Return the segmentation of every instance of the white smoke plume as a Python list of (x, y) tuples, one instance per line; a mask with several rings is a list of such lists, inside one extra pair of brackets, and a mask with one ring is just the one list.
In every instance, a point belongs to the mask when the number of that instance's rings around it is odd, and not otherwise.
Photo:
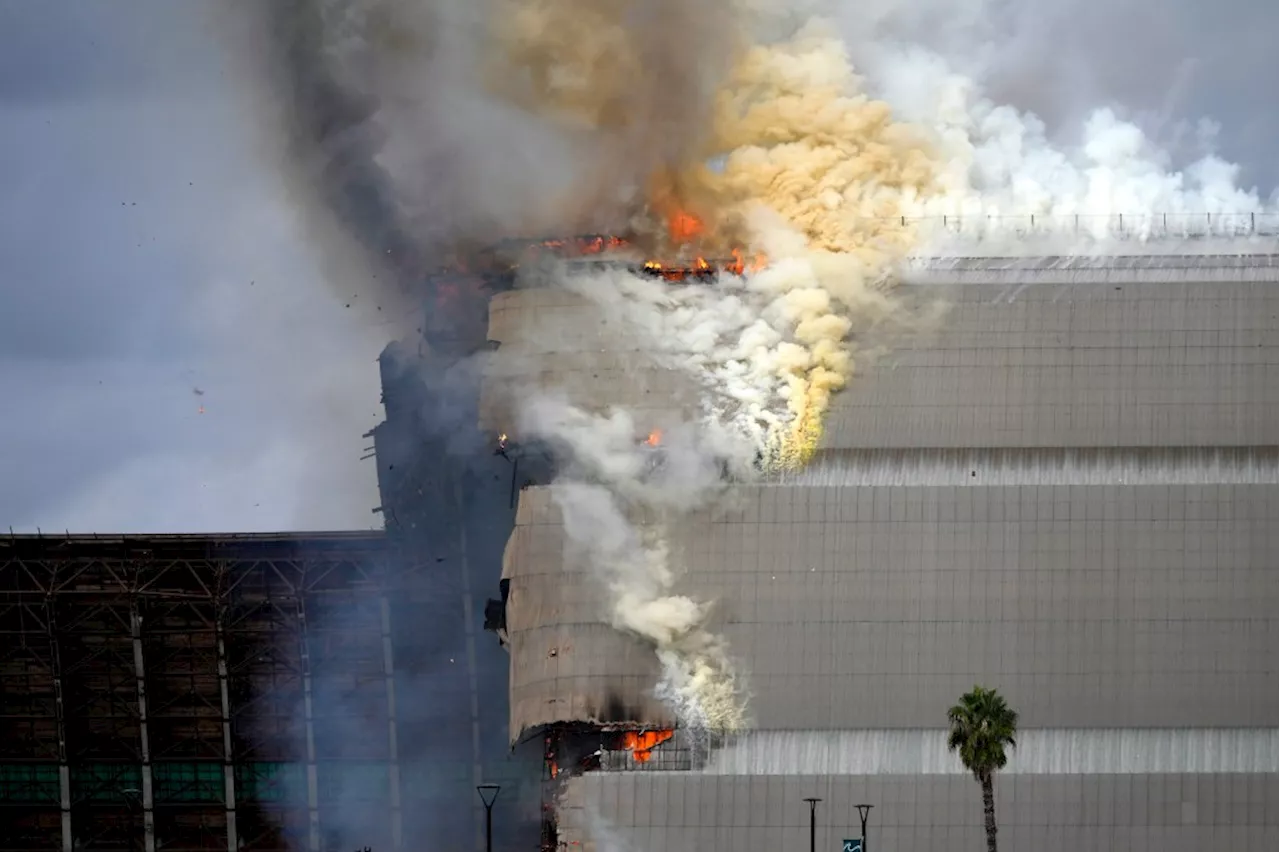
[(906, 119), (924, 123), (932, 129), (945, 166), (938, 177), (938, 193), (910, 206), (911, 215), (986, 219), (1043, 217), (1045, 224), (1060, 228), (1081, 218), (1085, 232), (1096, 237), (1113, 236), (1119, 216), (1130, 216), (1129, 232), (1138, 237), (1156, 236), (1171, 219), (1173, 236), (1181, 229), (1194, 233), (1207, 229), (1230, 235), (1249, 227), (1249, 215), (1270, 209), (1256, 190), (1237, 186), (1239, 168), (1209, 154), (1179, 169), (1170, 169), (1170, 157), (1153, 144), (1136, 124), (1123, 120), (1111, 108), (1096, 109), (1083, 125), (1077, 147), (1057, 147), (1048, 140), (1045, 126), (1036, 116), (992, 103), (981, 95), (973, 81), (948, 70), (939, 58), (920, 51), (901, 54), (885, 73), (885, 95), (895, 101)]
[(619, 270), (587, 275), (565, 275), (561, 285), (595, 304), (600, 313), (642, 341), (648, 356), (667, 368), (685, 373), (703, 389), (701, 416), (706, 428), (719, 431), (718, 446), (734, 440), (747, 442), (769, 467), (799, 462), (818, 437), (799, 429), (817, 429), (817, 421), (804, 422), (806, 414), (817, 416), (854, 368), (853, 330), (902, 321), (906, 315), (883, 288), (889, 278), (853, 275), (840, 280), (839, 297), (823, 286), (825, 256), (798, 252), (793, 257), (781, 256), (766, 268), (743, 276), (722, 275), (714, 286), (694, 287)]
[[(1280, 233), (1280, 213), (1275, 194), (1240, 183), (1241, 168), (1216, 154), (1214, 126), (1202, 118), (1191, 133), (1183, 123), (1176, 134), (1155, 134), (1171, 122), (1150, 122), (1115, 105), (1073, 106), (1052, 125), (1032, 111), (1000, 102), (992, 94), (987, 79), (1018, 74), (1016, 52), (1038, 20), (1079, 13), (1070, 0), (1039, 5), (1025, 1), (968, 0), (954, 4), (928, 0), (880, 0), (860, 5), (858, 14), (840, 15), (870, 90), (893, 106), (898, 117), (928, 130), (940, 165), (933, 193), (909, 205), (908, 215), (931, 217), (935, 227), (947, 216), (947, 230), (968, 239), (1033, 233), (1111, 242), (1114, 238), (1139, 239)], [(1052, 37), (1034, 32), (1044, 50), (1052, 51)], [(1051, 82), (1065, 87), (1065, 77)]]
[(567, 537), (603, 584), (608, 598), (608, 619), (614, 627), (652, 644), (663, 672), (655, 694), (669, 706), (683, 725), (697, 729), (734, 730), (745, 724), (745, 702), (724, 640), (707, 627), (709, 606), (672, 591), (678, 576), (671, 565), (666, 530), (674, 519), (708, 502), (722, 487), (723, 466), (729, 459), (716, 459), (706, 442), (711, 432), (690, 423), (665, 430), (660, 449), (637, 439), (638, 426), (625, 411), (595, 416), (554, 397), (532, 397), (522, 409), (521, 433), (559, 443), (570, 465), (551, 492), (561, 511)]

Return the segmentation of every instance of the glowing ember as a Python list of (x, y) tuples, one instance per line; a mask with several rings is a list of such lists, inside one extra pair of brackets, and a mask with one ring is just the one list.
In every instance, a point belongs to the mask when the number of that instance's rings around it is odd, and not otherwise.
[(654, 749), (674, 736), (674, 730), (656, 730), (658, 731), (635, 732), (627, 732), (623, 734), (622, 745), (623, 749), (631, 752), (634, 759), (641, 763), (647, 762), (651, 757)]
[(549, 239), (541, 241), (538, 245), (542, 248), (551, 249), (565, 256), (587, 256), (628, 247), (628, 241), (620, 237), (608, 235), (591, 235), (560, 239)]
[(656, 429), (651, 431), (647, 437), (645, 443), (651, 447), (655, 447), (660, 444), (662, 436), (661, 430)]

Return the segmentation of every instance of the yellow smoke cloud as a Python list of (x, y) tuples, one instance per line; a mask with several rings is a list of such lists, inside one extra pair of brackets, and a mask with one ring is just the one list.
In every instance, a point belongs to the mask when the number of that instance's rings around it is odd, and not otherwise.
[(699, 178), (723, 204), (720, 214), (724, 223), (744, 222), (749, 249), (769, 255), (773, 267), (761, 275), (761, 286), (781, 296), (793, 343), (776, 364), (787, 387), (788, 429), (775, 435), (777, 461), (787, 467), (805, 463), (816, 449), (831, 396), (845, 385), (855, 366), (848, 338), (856, 319), (876, 319), (893, 309), (884, 292), (895, 266), (913, 244), (913, 232), (903, 219), (904, 203), (930, 192), (937, 165), (921, 131), (893, 120), (889, 105), (864, 96), (842, 41), (819, 23), (813, 23), (784, 43), (756, 46), (745, 51), (716, 100), (713, 143), (724, 158), (721, 172), (699, 166)]
[[(653, 223), (652, 215), (637, 216), (636, 206), (666, 217), (690, 211), (708, 225), (700, 250), (709, 255), (732, 248), (767, 256), (771, 265), (751, 285), (773, 299), (786, 341), (768, 355), (775, 379), (785, 388), (786, 426), (775, 428), (769, 442), (775, 465), (802, 465), (816, 449), (832, 395), (844, 387), (855, 367), (849, 337), (857, 323), (889, 314), (894, 305), (884, 292), (896, 264), (913, 244), (913, 232), (902, 217), (906, 204), (929, 193), (938, 169), (921, 132), (893, 120), (889, 105), (865, 96), (841, 39), (820, 23), (810, 23), (785, 42), (745, 46), (746, 17), (727, 0), (514, 0), (499, 5), (493, 28), (501, 56), (494, 82), (509, 98), (572, 129), (592, 134), (605, 154), (583, 185), (569, 193), (578, 207), (600, 212), (623, 185), (633, 186), (631, 223)], [(664, 245), (661, 228), (647, 235), (655, 247)]]

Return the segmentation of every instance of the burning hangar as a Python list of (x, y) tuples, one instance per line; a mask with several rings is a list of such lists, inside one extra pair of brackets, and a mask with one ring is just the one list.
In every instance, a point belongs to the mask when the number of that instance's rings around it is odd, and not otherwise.
[[(823, 444), (806, 470), (741, 488), (735, 505), (689, 516), (675, 531), (671, 551), (686, 571), (676, 591), (716, 603), (721, 628), (747, 679), (754, 725), (727, 739), (690, 736), (652, 692), (660, 671), (652, 648), (604, 624), (605, 596), (571, 554), (550, 486), (523, 489), (504, 564), (505, 633), (511, 652), (511, 737), (542, 736), (559, 845), (667, 850), (800, 848), (809, 833), (806, 797), (820, 797), (818, 847), (832, 849), (859, 832), (855, 804), (874, 803), (873, 849), (974, 848), (983, 839), (977, 787), (945, 748), (945, 710), (975, 682), (998, 687), (1023, 717), (1018, 750), (997, 784), (1001, 830), (1016, 849), (1274, 849), (1277, 787), (1277, 256), (1270, 246), (1261, 253), (956, 259), (918, 263), (902, 290), (908, 300), (944, 296), (952, 308), (934, 335), (905, 345), (855, 378), (828, 416)], [(645, 362), (637, 346), (590, 302), (559, 290), (517, 289), (492, 300), (490, 338), (519, 352), (523, 373), (490, 378), (559, 387), (577, 402), (658, 411), (697, 397), (681, 377)], [(506, 420), (496, 392), (481, 423)]]
[[(392, 345), (381, 358), (386, 421), (372, 432), (386, 532), (293, 536), (15, 536), (0, 542), (0, 715), (0, 852), (63, 850), (406, 849), (432, 837), (438, 848), (479, 848), (482, 817), (475, 784), (500, 782), (495, 849), (593, 849), (600, 825), (636, 849), (781, 849), (807, 838), (806, 797), (820, 797), (819, 837), (824, 849), (851, 835), (857, 803), (873, 803), (871, 845), (896, 850), (975, 846), (981, 836), (977, 791), (941, 745), (944, 708), (976, 680), (999, 688), (1024, 718), (1018, 752), (997, 785), (1002, 832), (1019, 849), (1276, 848), (1277, 508), (1277, 255), (1269, 253), (954, 260), (919, 264), (902, 290), (923, 300), (944, 291), (953, 308), (941, 328), (861, 372), (830, 414), (823, 445), (807, 470), (747, 486), (732, 511), (692, 515), (678, 532), (684, 590), (718, 603), (722, 628), (749, 681), (754, 726), (732, 738), (691, 737), (653, 697), (653, 651), (599, 621), (598, 589), (573, 570), (550, 491), (555, 450), (510, 439), (504, 382), (559, 386), (576, 399), (660, 412), (693, 404), (698, 390), (639, 356), (638, 345), (570, 293), (517, 283), (515, 268), (546, 252), (587, 264), (625, 246), (590, 237), (507, 245), (434, 276), (422, 345)], [(518, 356), (480, 377), (457, 372), (464, 356), (496, 346)], [(638, 269), (682, 281), (741, 260)], [(549, 351), (537, 327), (571, 330)]]

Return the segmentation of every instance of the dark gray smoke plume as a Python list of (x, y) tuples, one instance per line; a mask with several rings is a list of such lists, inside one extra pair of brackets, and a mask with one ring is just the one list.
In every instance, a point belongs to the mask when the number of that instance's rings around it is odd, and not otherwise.
[(415, 307), (407, 298), (422, 277), (434, 236), (417, 232), (389, 171), (378, 161), (388, 137), (375, 118), (380, 102), (367, 71), (362, 80), (356, 69), (374, 67), (379, 45), (363, 36), (354, 4), (324, 0), (274, 0), (268, 3), (245, 3), (221, 9), (220, 30), (245, 82), (244, 89), (255, 111), (250, 116), (258, 132), (262, 154), (282, 177), (292, 202), (324, 260), (328, 280), (343, 294), (351, 293), (397, 313)]
[(714, 92), (737, 45), (724, 28), (726, 0), (541, 0), (516, 4), (498, 0), (273, 0), (232, 5), (220, 12), (220, 28), (251, 98), (263, 154), (285, 179), (292, 201), (321, 249), (341, 293), (357, 278), (376, 285), (379, 300), (406, 291), (456, 249), (509, 237), (611, 230), (627, 223), (651, 188), (651, 179), (700, 158)]

